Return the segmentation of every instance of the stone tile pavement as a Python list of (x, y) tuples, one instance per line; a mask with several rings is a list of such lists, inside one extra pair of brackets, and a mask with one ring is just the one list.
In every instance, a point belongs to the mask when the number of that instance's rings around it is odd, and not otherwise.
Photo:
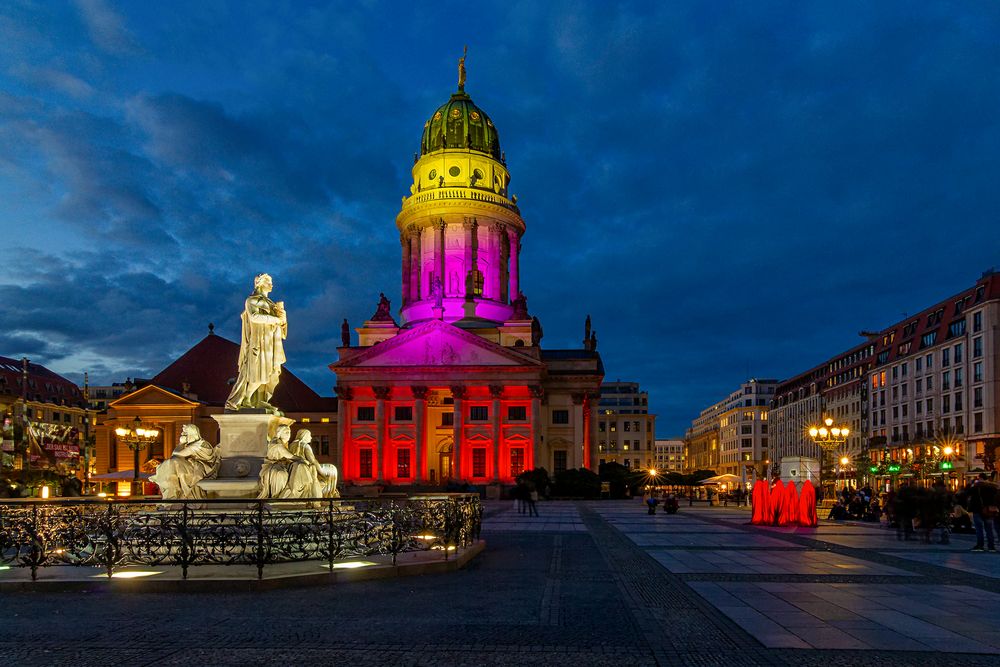
[(364, 665), (796, 665), (997, 665), (1000, 636), (995, 628), (1000, 592), (1000, 556), (963, 553), (972, 542), (958, 537), (949, 550), (881, 539), (892, 535), (877, 528), (826, 524), (815, 530), (780, 531), (746, 527), (747, 513), (730, 508), (682, 508), (680, 514), (648, 516), (640, 501), (542, 502), (537, 519), (519, 516), (510, 503), (488, 502), (483, 534), (488, 549), (462, 572), (254, 593), (153, 594), (132, 592), (4, 593), (0, 629), (0, 660), (12, 665), (169, 664), (255, 665), (289, 663)]

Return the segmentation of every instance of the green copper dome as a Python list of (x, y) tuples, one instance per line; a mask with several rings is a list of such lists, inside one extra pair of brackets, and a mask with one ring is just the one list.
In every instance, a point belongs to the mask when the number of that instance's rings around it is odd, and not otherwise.
[(463, 90), (453, 94), (448, 102), (438, 108), (425, 124), (421, 144), (421, 156), (446, 148), (469, 149), (485, 153), (502, 162), (502, 155), (497, 131), (488, 115), (473, 103), (471, 99)]

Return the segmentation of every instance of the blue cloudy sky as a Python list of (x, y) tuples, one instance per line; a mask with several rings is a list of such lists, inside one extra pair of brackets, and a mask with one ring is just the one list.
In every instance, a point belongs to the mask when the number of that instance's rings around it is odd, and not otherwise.
[(437, 2), (260, 3), (212, 1), (145, 3), (6, 1), (0, 13), (0, 355), (29, 357), (78, 380), (87, 369), (98, 382), (151, 374), (203, 336), (210, 320), (228, 338), (238, 337), (238, 313), (254, 273), (267, 269), (290, 310), (289, 367), (327, 396), (342, 317), (356, 325), (372, 314), (380, 289), (399, 304), (399, 248), (394, 222), (424, 121), (455, 87), (455, 63), (463, 44), (470, 44), (468, 90), (499, 128), (528, 232), (524, 240), (522, 283), (550, 347), (578, 346), (586, 313), (592, 314), (609, 379), (638, 380), (650, 391), (662, 435), (679, 434), (697, 411), (751, 376), (786, 378), (857, 342), (859, 329), (877, 329), (972, 284), (984, 269), (1000, 263), (1000, 5), (995, 3), (889, 2)]

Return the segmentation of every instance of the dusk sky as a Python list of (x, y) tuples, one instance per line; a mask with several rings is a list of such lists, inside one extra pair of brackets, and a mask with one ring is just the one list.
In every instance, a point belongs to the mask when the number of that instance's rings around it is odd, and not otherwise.
[(592, 315), (608, 379), (635, 380), (648, 388), (660, 435), (680, 435), (700, 409), (724, 397), (749, 376), (787, 378), (857, 343), (859, 330), (881, 328), (973, 284), (984, 270), (1000, 263), (1000, 3), (880, 2), (435, 2), (260, 3), (210, 1), (120, 4), (97, 0), (66, 3), (12, 0), (0, 6), (0, 356), (27, 356), (79, 382), (85, 370), (96, 383), (151, 376), (204, 336), (211, 321), (220, 334), (237, 341), (241, 307), (257, 272), (268, 271), (289, 311), (288, 367), (323, 395), (330, 395), (342, 318), (357, 326), (373, 314), (380, 291), (400, 304), (400, 253), (395, 221), (424, 122), (456, 87), (456, 60), (469, 44), (467, 90), (498, 129), (527, 231), (521, 259), (523, 288), (550, 348), (581, 347), (585, 315)]

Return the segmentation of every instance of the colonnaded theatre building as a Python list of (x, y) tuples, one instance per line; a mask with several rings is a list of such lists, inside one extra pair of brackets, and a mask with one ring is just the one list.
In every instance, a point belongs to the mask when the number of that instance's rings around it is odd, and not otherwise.
[(402, 306), (395, 321), (384, 298), (373, 318), (357, 329), (358, 345), (351, 347), (347, 330), (334, 370), (339, 400), (338, 440), (342, 448), (342, 480), (347, 484), (443, 484), (452, 480), (478, 484), (511, 483), (522, 471), (542, 466), (552, 473), (579, 467), (596, 469), (595, 423), (603, 371), (594, 333), (586, 325), (582, 349), (542, 349), (542, 325), (530, 315), (521, 291), (519, 257), (526, 225), (508, 188), (510, 179), (496, 129), (488, 115), (473, 103), (460, 79), (459, 90), (425, 122), (419, 153), (412, 169), (413, 182), (396, 219), (402, 252)]

